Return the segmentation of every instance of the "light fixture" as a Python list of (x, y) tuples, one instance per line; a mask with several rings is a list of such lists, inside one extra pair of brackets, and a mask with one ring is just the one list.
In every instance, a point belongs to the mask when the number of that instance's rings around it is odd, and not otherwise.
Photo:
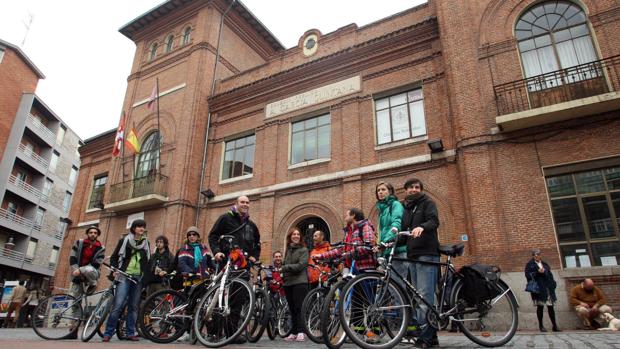
[(440, 152), (444, 150), (444, 148), (442, 140), (438, 138), (439, 139), (435, 139), (427, 141), (427, 144), (432, 153), (435, 153)]
[(65, 223), (69, 224), (68, 225), (72, 224), (73, 221), (70, 218), (66, 217), (63, 217), (59, 218), (59, 221)]
[(207, 190), (200, 191), (202, 192), (200, 193), (208, 199), (213, 199), (211, 198), (215, 197), (215, 193), (209, 188), (205, 189)]

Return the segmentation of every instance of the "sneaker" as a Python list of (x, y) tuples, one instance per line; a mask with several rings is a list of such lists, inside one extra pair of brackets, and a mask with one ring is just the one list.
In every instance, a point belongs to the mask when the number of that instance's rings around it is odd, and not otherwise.
[(290, 335), (283, 340), (287, 341), (296, 341), (297, 337), (297, 335), (293, 334)]
[(375, 344), (379, 343), (380, 339), (378, 335), (376, 335), (373, 331), (369, 330), (365, 333), (366, 339), (365, 337), (365, 342), (369, 344)]
[(110, 342), (111, 337), (106, 335), (102, 338), (102, 342)]
[(304, 342), (305, 340), (305, 335), (303, 333), (299, 333), (296, 338), (296, 341), (299, 342)]

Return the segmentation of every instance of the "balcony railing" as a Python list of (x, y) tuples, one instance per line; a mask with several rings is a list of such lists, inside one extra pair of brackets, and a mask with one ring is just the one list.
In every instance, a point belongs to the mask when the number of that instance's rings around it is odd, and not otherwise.
[(7, 248), (5, 247), (4, 249), (0, 251), (0, 257), (3, 257), (17, 262), (21, 262), (25, 259), (25, 254), (22, 252), (15, 251)]
[(26, 147), (22, 142), (18, 147), (19, 151), (36, 162), (43, 167), (47, 168), (49, 164), (49, 162), (40, 156), (30, 149)]
[(155, 174), (127, 181), (110, 186), (110, 195), (109, 203), (117, 203), (126, 200), (138, 198), (149, 195), (154, 194), (167, 197), (167, 185), (168, 179), (166, 176), (159, 174)]
[(42, 192), (38, 189), (36, 188), (24, 181), (11, 174), (9, 177), (9, 183), (14, 185), (38, 198), (42, 198)]
[(28, 115), (28, 120), (39, 130), (47, 137), (51, 139), (52, 141), (55, 140), (56, 136), (54, 132), (53, 132), (42, 123), (35, 117), (31, 114)]
[(14, 213), (10, 212), (5, 209), (0, 208), (0, 220), (4, 220), (8, 221), (13, 222), (21, 226), (28, 228), (32, 228), (34, 224), (33, 221), (30, 220)]
[(620, 55), (619, 55), (532, 77), (494, 86), (495, 98), (499, 115), (509, 114), (602, 94), (608, 92), (620, 90)]

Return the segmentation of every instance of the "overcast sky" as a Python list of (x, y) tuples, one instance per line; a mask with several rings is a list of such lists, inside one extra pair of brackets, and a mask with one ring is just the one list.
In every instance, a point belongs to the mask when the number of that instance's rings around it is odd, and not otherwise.
[[(162, 2), (161, 0), (111, 0), (105, 1), (63, 0), (0, 0), (0, 38), (20, 47), (47, 78), (40, 81), (35, 93), (83, 139), (88, 138), (116, 127), (120, 116), (129, 73), (135, 51), (135, 44), (118, 32), (119, 28)], [(288, 48), (297, 45), (298, 39), (306, 31), (315, 27), (325, 34), (351, 23), (361, 26), (425, 2), (425, 0), (396, 0), (374, 1), (344, 0), (241, 0), (275, 36)], [(25, 29), (31, 15), (32, 20), (27, 36)]]

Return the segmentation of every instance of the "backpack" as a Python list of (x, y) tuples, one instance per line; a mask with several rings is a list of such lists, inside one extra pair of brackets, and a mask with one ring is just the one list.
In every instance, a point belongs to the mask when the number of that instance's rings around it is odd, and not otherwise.
[(461, 268), (461, 273), (463, 277), (463, 285), (461, 294), (462, 298), (466, 300), (469, 305), (476, 305), (484, 301), (490, 300), (496, 297), (502, 293), (502, 291), (498, 284), (500, 277), (500, 268), (496, 266), (479, 264), (472, 264)]

